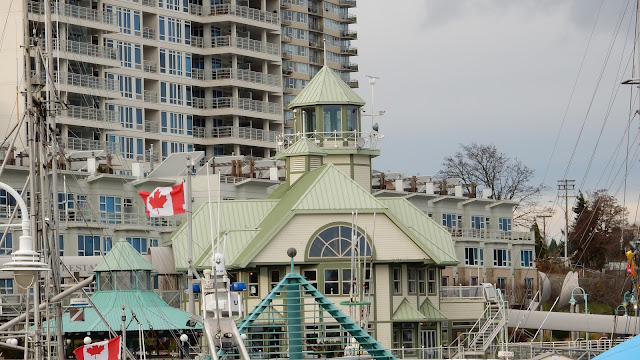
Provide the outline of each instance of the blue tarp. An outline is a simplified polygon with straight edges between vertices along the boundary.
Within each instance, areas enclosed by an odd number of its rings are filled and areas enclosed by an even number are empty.
[[[592,360],[635,360],[640,358],[640,334],[622,343],[599,355]]]

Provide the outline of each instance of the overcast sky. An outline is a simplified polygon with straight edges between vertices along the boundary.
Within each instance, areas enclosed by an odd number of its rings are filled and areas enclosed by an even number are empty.
[[[359,94],[369,103],[371,89],[364,74],[380,77],[375,87],[376,109],[387,111],[378,121],[385,137],[381,145],[382,155],[374,161],[374,168],[383,171],[401,171],[407,176],[418,174],[429,175],[437,173],[445,156],[455,153],[461,144],[477,143],[491,144],[535,170],[535,180],[550,186],[546,203],[555,199],[557,179],[575,179],[577,187],[587,191],[606,188],[623,202],[625,163],[627,148],[626,132],[630,107],[638,108],[637,93],[628,85],[620,85],[621,81],[632,77],[632,67],[638,63],[634,54],[636,0],[531,0],[527,1],[491,0],[478,1],[408,0],[393,2],[378,0],[360,0],[353,12],[358,15],[357,31],[359,56],[351,60],[359,64],[359,72],[353,77],[360,81]],[[639,121],[636,116],[631,123],[626,200],[634,223],[639,192],[638,137]],[[557,235],[564,215],[557,210],[550,236]]]

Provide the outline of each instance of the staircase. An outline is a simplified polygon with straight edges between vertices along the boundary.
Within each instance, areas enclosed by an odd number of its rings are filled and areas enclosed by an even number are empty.
[[[462,358],[465,356],[482,356],[497,338],[501,331],[506,329],[507,319],[507,302],[505,302],[501,291],[492,287],[484,287],[484,293],[487,305],[482,315],[469,331],[456,339],[451,346],[460,348],[452,358]]]

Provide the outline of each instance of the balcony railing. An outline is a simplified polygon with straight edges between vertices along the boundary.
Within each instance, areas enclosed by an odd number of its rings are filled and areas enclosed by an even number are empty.
[[[61,221],[69,222],[88,223],[122,225],[131,225],[155,227],[177,227],[182,223],[182,219],[170,217],[149,217],[144,215],[125,213],[102,212],[85,209],[76,209],[68,210],[60,210],[60,215]]]
[[[532,232],[505,231],[499,230],[477,229],[454,229],[448,228],[447,230],[449,231],[454,239],[459,237],[468,238],[484,239],[489,240],[493,239],[500,240],[513,240],[530,241],[534,241],[534,236]]]
[[[156,73],[157,71],[157,66],[156,62],[145,60],[143,60],[143,69],[145,72]]]
[[[60,41],[57,39],[53,39],[53,47],[61,51],[74,53],[77,54],[87,56],[103,58],[113,60],[117,60],[117,53],[115,49],[89,43],[67,40]],[[35,43],[36,39],[32,38],[32,43]]]
[[[200,48],[204,48],[204,39],[203,37],[195,36],[191,36],[191,46],[194,47]]]
[[[243,18],[275,25],[279,24],[279,20],[277,14],[256,9],[244,6],[240,6],[229,4],[221,4],[212,6],[210,15],[214,16],[219,15],[230,15],[237,16]]]
[[[155,40],[156,38],[156,29],[154,28],[147,27],[143,27],[143,38],[148,39]]]
[[[308,29],[312,31],[322,32],[323,30],[323,25],[317,22],[309,22],[308,25]]]
[[[348,39],[357,39],[357,31],[351,30],[342,30],[344,31],[340,31],[340,37]]]
[[[356,56],[358,53],[358,51],[356,47],[348,46],[344,46],[346,47],[341,47],[340,53],[344,55],[352,55]]]
[[[340,22],[342,22],[348,24],[355,24],[357,21],[357,16],[353,14],[345,14],[347,15],[340,16]]]
[[[189,10],[190,14],[194,15],[201,16],[203,12],[203,8],[202,5],[194,4],[189,3]]]
[[[339,6],[344,7],[355,7],[356,5],[356,0],[340,0],[339,2]]]
[[[352,79],[348,81],[348,85],[352,88],[357,88],[359,87],[359,83],[358,80],[356,80]]]
[[[144,97],[144,102],[153,103],[157,103],[158,101],[158,96],[157,92],[149,90],[144,90],[143,99]]]
[[[194,137],[205,138],[229,138],[242,139],[266,142],[275,143],[280,132],[258,129],[247,127],[240,127],[226,126],[224,127],[217,127],[213,128],[208,131],[204,128],[200,127],[194,127]]]
[[[321,147],[335,148],[338,147],[354,147],[358,138],[362,138],[365,141],[360,148],[371,149],[377,149],[378,145],[379,137],[375,135],[368,135],[355,131],[339,131],[318,132],[311,132],[291,134],[280,134],[278,142],[278,152],[286,149],[298,141],[300,138],[305,137],[313,141]]]
[[[108,142],[97,140],[81,138],[68,138],[66,139],[58,138],[58,142],[59,146],[64,148],[68,150],[85,151],[93,151],[106,150],[112,154],[120,154],[120,144],[116,142]]]
[[[157,0],[142,0],[142,5],[152,7],[156,7],[157,5]]]
[[[234,109],[245,110],[278,115],[282,114],[282,109],[280,104],[242,98],[237,98],[227,97],[208,99],[197,98],[193,97],[193,107],[204,109],[222,109],[227,108]]]
[[[341,65],[341,69],[343,70],[350,71],[358,71],[358,64],[354,63],[342,63]]]
[[[159,128],[157,122],[149,121],[145,121],[145,132],[153,133],[157,133],[159,132]]]
[[[480,286],[442,286],[440,290],[440,299],[461,299],[480,298],[484,298],[483,288]]]
[[[226,47],[230,47],[273,55],[278,55],[280,51],[280,48],[278,44],[268,43],[243,37],[221,36],[211,38],[210,46],[213,48]]]
[[[71,17],[77,19],[103,23],[106,24],[112,25],[116,24],[116,18],[114,13],[109,13],[85,7],[59,3],[51,4],[52,13],[62,16]],[[45,14],[44,3],[31,1],[28,4],[28,12],[41,15]]]
[[[57,110],[58,116],[65,116],[73,118],[95,121],[110,123],[114,123],[118,122],[119,117],[117,111],[99,109],[79,106],[69,105],[67,109],[63,110],[59,109]]]
[[[288,43],[292,41],[292,40],[291,36],[290,36],[283,34],[281,36],[281,42],[286,43]]]
[[[116,91],[116,82],[112,79],[107,79],[83,74],[54,72],[54,81],[65,85],[81,87],[100,90],[112,91]],[[42,73],[38,76],[35,71],[32,71],[32,80],[44,83],[46,80],[46,73]]]

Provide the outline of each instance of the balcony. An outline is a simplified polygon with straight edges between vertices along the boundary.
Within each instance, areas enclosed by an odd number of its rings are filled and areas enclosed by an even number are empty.
[[[324,65],[324,60],[322,57],[318,56],[310,56],[309,59],[310,64],[321,66]]]
[[[315,6],[312,6],[308,7],[308,14],[313,15],[319,15],[320,13],[320,8]]]
[[[156,62],[145,60],[143,60],[143,70],[146,72],[152,73],[156,73],[157,71],[157,66]]]
[[[209,99],[197,98],[193,97],[193,107],[203,109],[235,109],[278,115],[282,115],[282,110],[280,104],[242,98],[238,98],[226,97]]]
[[[358,51],[356,47],[348,46],[343,46],[342,48],[341,46],[340,53],[341,55],[356,56],[358,55]]]
[[[323,32],[323,26],[321,23],[315,22],[309,22],[308,25],[308,29],[311,31],[319,32]]]
[[[315,48],[318,49],[324,49],[324,47],[323,43],[319,42],[309,41],[309,47]]]
[[[359,84],[358,80],[351,79],[346,83],[348,84],[350,88],[359,88]]]
[[[454,239],[460,238],[477,239],[481,239],[485,241],[490,240],[499,240],[522,241],[527,241],[534,242],[534,236],[533,232],[504,231],[500,230],[476,229],[454,229],[448,228],[449,231]]]
[[[272,55],[278,55],[280,51],[279,44],[268,43],[243,37],[221,36],[213,37],[210,44],[211,48],[221,48],[228,47]]]
[[[153,7],[157,7],[157,0],[142,0],[142,2],[141,2],[143,6]]]
[[[55,4],[51,4],[51,8],[52,14],[56,14],[60,16],[70,17],[75,19],[96,22],[109,25],[116,25],[116,18],[114,13],[109,13],[100,11],[85,7],[66,4],[57,3]],[[28,4],[28,12],[33,14],[44,15],[45,11],[44,4],[40,2],[30,1]]]
[[[482,286],[442,286],[440,290],[440,300],[465,299],[484,299],[484,292]]]
[[[357,31],[353,30],[342,30],[344,31],[340,31],[340,37],[344,39],[355,40],[357,39]]]
[[[280,134],[278,142],[278,151],[282,151],[286,149],[297,142],[301,137],[305,137],[316,143],[320,148],[332,148],[355,147],[357,139],[361,138],[365,140],[364,144],[357,145],[358,147],[366,149],[378,149],[378,138],[369,136],[363,137],[362,134],[356,131],[340,131],[321,132],[316,131],[312,132],[291,134]]]
[[[117,60],[117,53],[115,49],[89,43],[67,40],[60,41],[57,39],[53,39],[53,47],[61,51],[86,56],[101,58],[111,60]],[[37,39],[31,38],[34,43]]]
[[[157,122],[149,121],[145,121],[145,132],[150,133],[158,133],[159,131],[158,123]]]
[[[282,71],[283,76],[288,77],[292,75],[293,74],[293,70],[291,69],[287,69],[283,68]]]
[[[341,69],[344,71],[357,72],[358,70],[358,64],[352,63],[345,63],[341,64]]]
[[[285,43],[289,43],[293,40],[292,39],[290,36],[283,34],[281,36],[281,42]]]
[[[292,59],[292,54],[289,52],[282,52],[282,59],[284,60],[288,60]]]
[[[191,46],[194,47],[200,48],[204,48],[204,39],[203,37],[195,36],[191,36]]]
[[[87,88],[93,90],[112,91],[116,91],[116,81],[112,79],[106,79],[88,75],[72,73],[64,73],[54,72],[54,81],[64,85]],[[37,82],[38,81],[42,83],[46,82],[46,75],[44,72],[41,74],[42,78],[38,77],[35,71],[32,71],[32,80]]]
[[[143,38],[148,39],[155,40],[156,38],[156,29],[154,28],[147,27],[143,27]]]
[[[353,14],[347,14],[343,16],[341,15],[339,21],[344,24],[355,24],[357,21],[357,16]]]
[[[70,105],[65,110],[57,109],[57,115],[59,116],[92,121],[103,122],[106,124],[111,123],[119,123],[119,114],[115,111],[109,110],[105,110],[94,108]]]
[[[283,9],[290,9],[291,7],[291,0],[281,0],[280,3],[280,7]]]
[[[356,7],[356,0],[340,0],[339,2],[339,6],[342,7],[349,8]]]
[[[257,84],[280,87],[281,82],[280,77],[275,75],[258,72],[249,70],[225,68],[209,70],[207,71],[200,69],[192,68],[192,78],[199,80],[203,80],[207,81],[212,80],[237,80]]]
[[[212,5],[210,16],[231,15],[259,22],[275,25],[279,25],[279,19],[276,13],[272,13],[244,6],[240,6],[229,4]]]
[[[60,210],[61,216],[61,220],[67,224],[76,222],[78,226],[85,226],[85,224],[89,224],[102,225],[106,224],[119,225],[128,225],[148,227],[169,227],[173,228],[177,227],[181,224],[182,220],[174,217],[149,217],[144,215],[124,213],[117,213],[93,211],[88,209],[76,209],[74,210]]]
[[[143,99],[144,97],[144,102],[151,103],[158,103],[158,96],[157,92],[148,90],[144,90]]]
[[[227,126],[223,127],[217,127],[213,128],[208,131],[204,128],[200,127],[194,127],[194,137],[205,138],[229,138],[249,140],[265,142],[275,143],[276,139],[280,132],[258,129],[247,127],[240,127]]]
[[[190,14],[200,16],[202,16],[203,12],[203,8],[202,5],[194,4],[189,3],[189,10]]]
[[[58,142],[59,146],[68,150],[77,151],[95,151],[106,150],[112,154],[116,154],[120,153],[119,147],[119,143],[111,142],[108,143],[104,141],[88,139],[80,138],[68,138],[66,139],[58,138]]]

